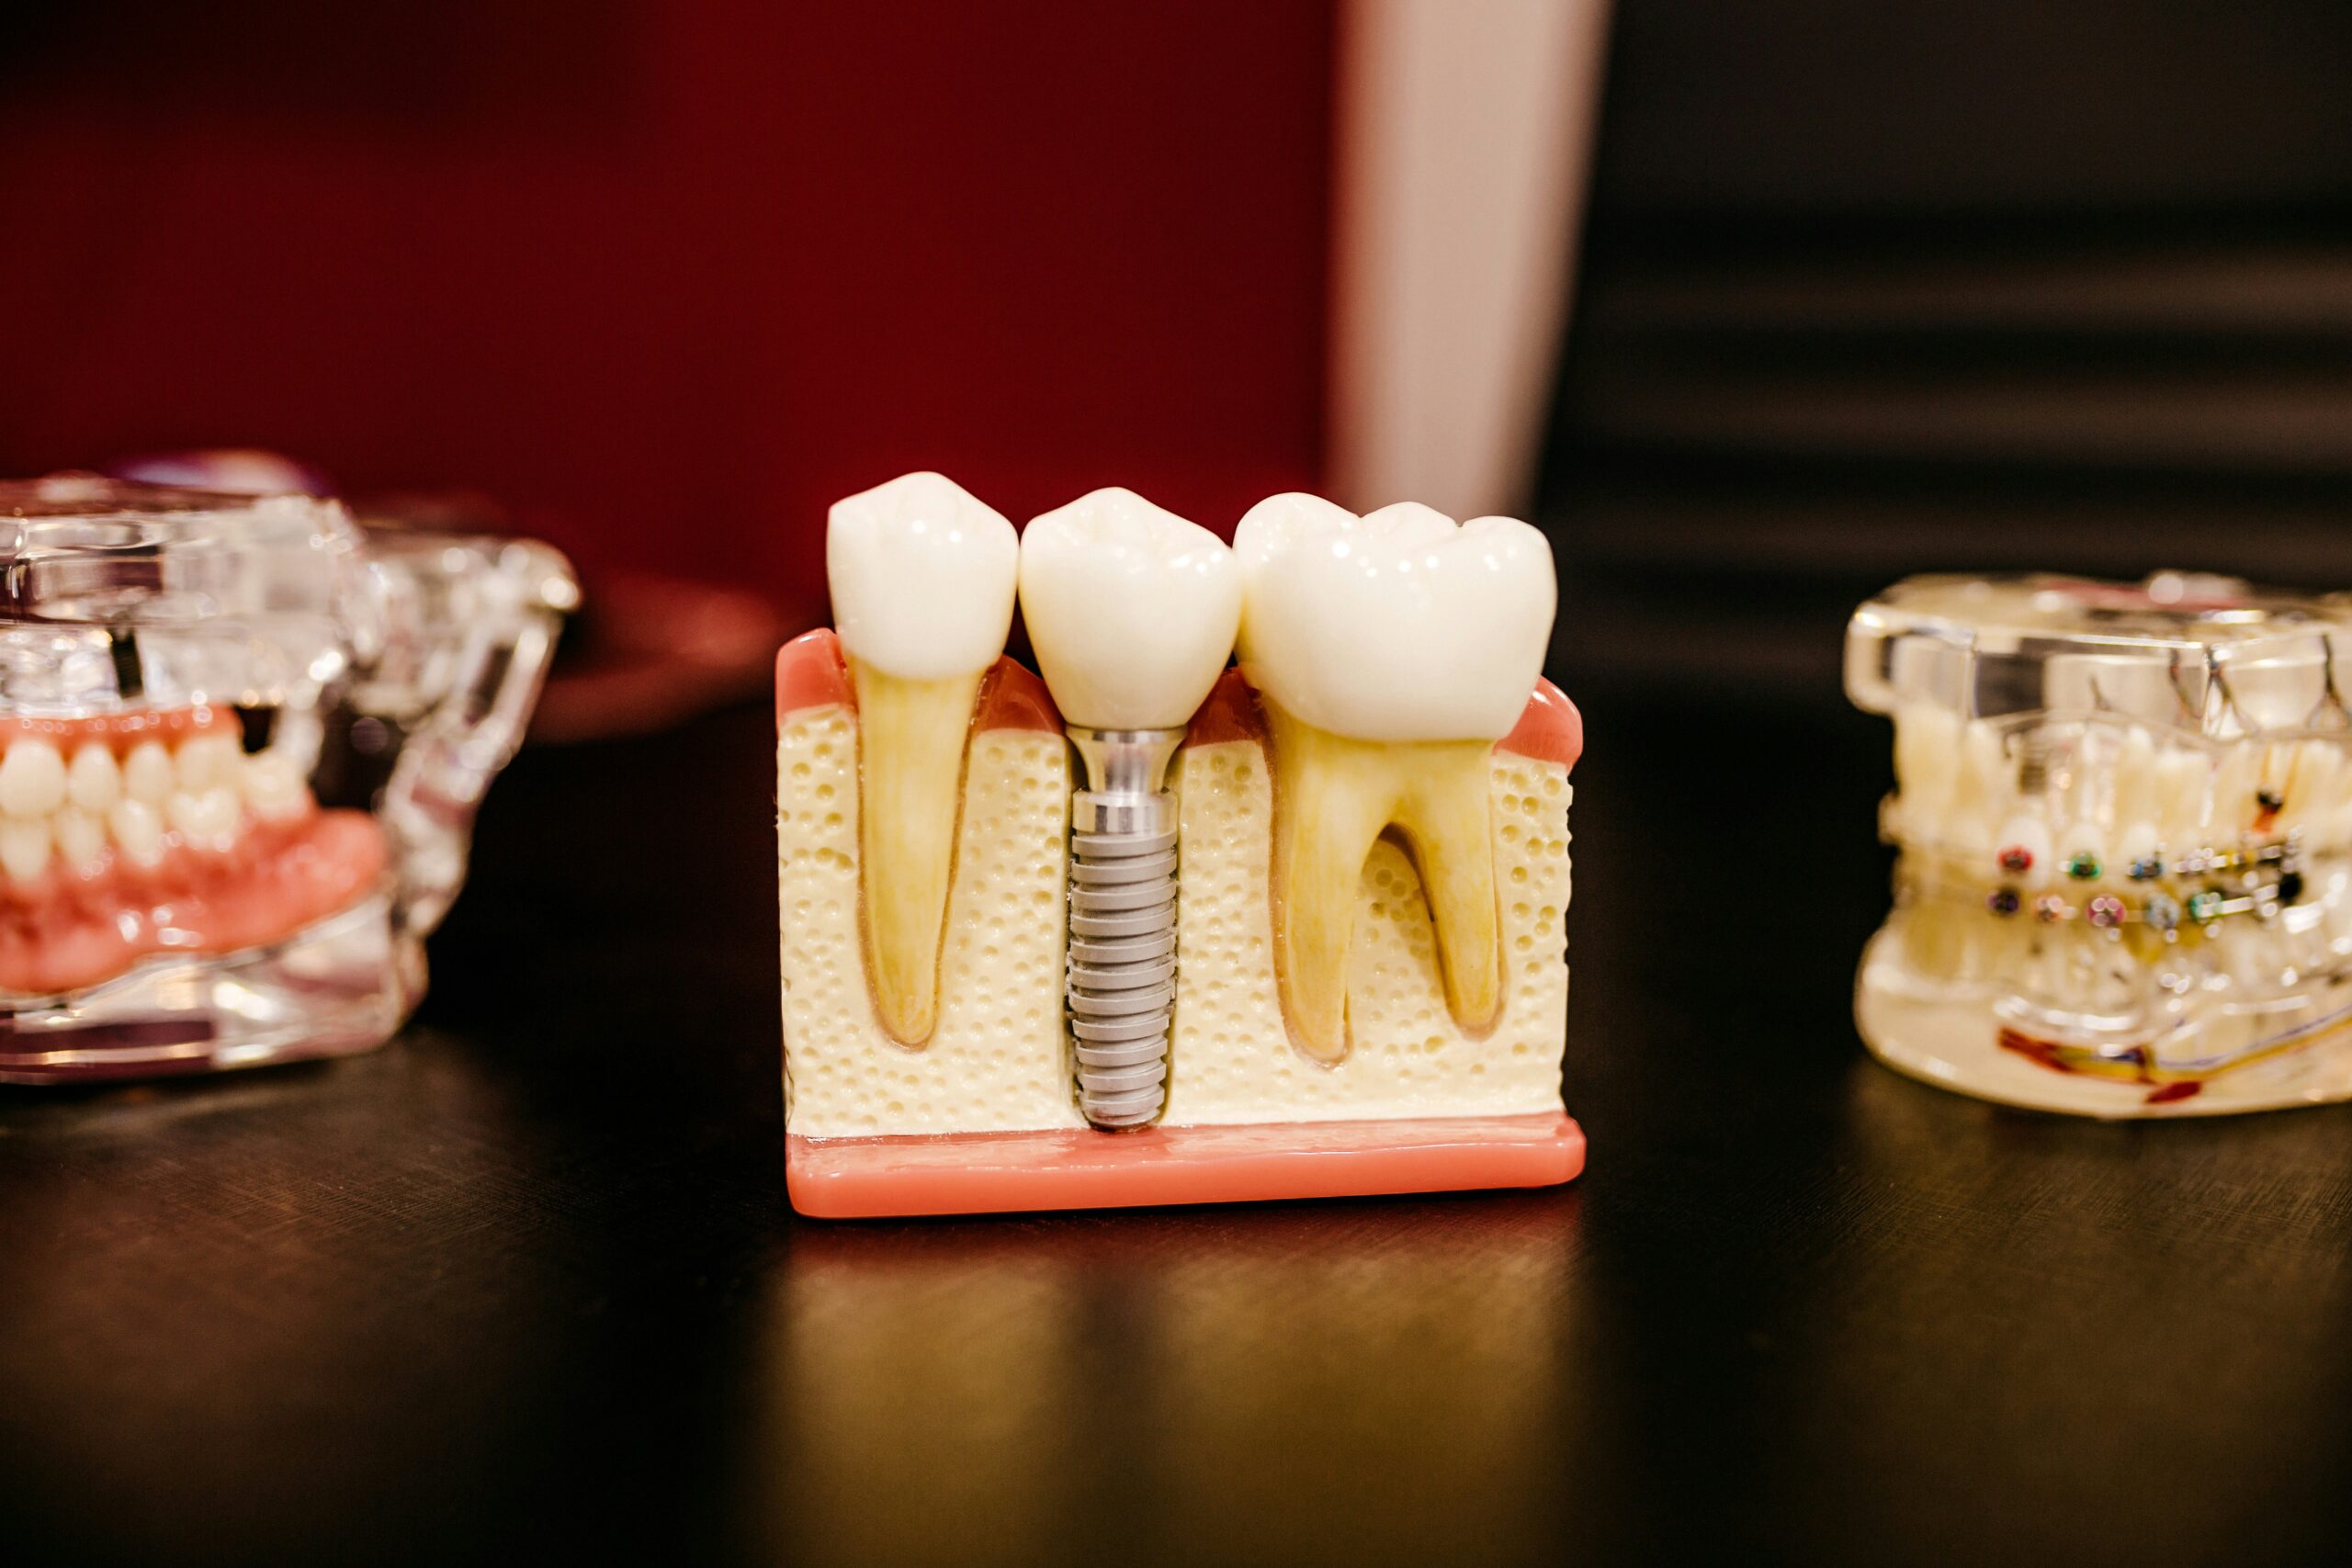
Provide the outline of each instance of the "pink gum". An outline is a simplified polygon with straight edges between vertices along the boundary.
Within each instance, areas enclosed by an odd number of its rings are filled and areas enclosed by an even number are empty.
[[[835,705],[855,709],[854,694],[837,633],[822,626],[794,638],[781,648],[776,661],[776,710],[779,725],[797,712]],[[975,730],[1027,729],[1062,734],[1064,726],[1042,679],[1008,657],[1001,657],[984,679],[974,714]]]
[[[1581,717],[1574,704],[1554,684],[1540,678],[1514,729],[1497,744],[1497,750],[1572,768],[1582,753],[1583,735]],[[1248,739],[1263,743],[1267,730],[1256,694],[1237,667],[1225,671],[1192,721],[1185,743],[1189,746]]]
[[[228,710],[203,705],[170,710],[144,709],[84,717],[62,718],[0,716],[0,751],[22,739],[38,739],[51,741],[63,753],[93,741],[105,743],[119,760],[140,742],[152,739],[172,747],[189,736],[236,728],[235,715]]]
[[[217,954],[275,942],[355,902],[381,878],[387,855],[379,825],[364,812],[319,811],[288,824],[252,822],[227,854],[175,845],[153,868],[136,867],[117,854],[86,876],[58,864],[31,886],[10,885],[0,895],[0,990],[45,996],[96,985],[125,973],[141,958],[163,951]]]
[[[854,708],[854,698],[837,633],[820,627],[791,640],[779,651],[776,666],[776,713],[780,724],[797,712],[831,705]],[[1579,710],[1555,685],[1540,678],[1515,728],[1498,744],[1498,750],[1572,768],[1582,753],[1583,729]],[[984,683],[975,715],[975,729],[1017,728],[1061,732],[1063,723],[1041,679],[1008,657],[1001,658]],[[1236,739],[1264,739],[1265,729],[1255,694],[1238,668],[1226,671],[1190,723],[1186,745],[1203,745]]]

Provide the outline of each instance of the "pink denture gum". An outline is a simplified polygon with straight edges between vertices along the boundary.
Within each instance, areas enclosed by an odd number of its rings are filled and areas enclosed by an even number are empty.
[[[364,812],[317,810],[304,795],[296,810],[273,820],[248,818],[230,841],[216,846],[170,832],[153,860],[142,864],[110,843],[94,863],[75,867],[56,857],[38,877],[0,881],[0,991],[39,996],[62,993],[115,979],[143,957],[165,952],[212,955],[270,943],[349,905],[379,883],[387,860],[381,830]],[[173,747],[192,737],[235,733],[236,717],[226,710],[201,705],[64,718],[0,717],[0,752],[22,740],[38,740],[71,754],[95,743],[120,760],[146,741]]]
[[[1585,1164],[1585,1134],[1565,1111],[1172,1124],[1112,1133],[1081,1126],[1036,1130],[787,1137],[787,1187],[795,1209],[817,1218],[855,1218],[1222,1202],[1550,1186],[1574,1179]],[[776,661],[778,726],[813,709],[855,706],[840,641],[831,629],[819,629],[787,643]],[[1517,726],[1496,750],[1566,770],[1582,751],[1582,723],[1575,705],[1549,682],[1539,682]],[[973,730],[1031,729],[1060,734],[1063,725],[1041,680],[1007,658],[987,677],[974,712]],[[1238,670],[1228,669],[1192,720],[1185,737],[1190,747],[1267,739],[1259,699]]]

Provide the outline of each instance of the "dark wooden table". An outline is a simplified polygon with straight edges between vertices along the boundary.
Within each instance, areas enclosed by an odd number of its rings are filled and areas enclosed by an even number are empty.
[[[435,945],[436,990],[405,1039],[368,1059],[180,1085],[0,1097],[0,1561],[548,1561],[557,1552],[805,1563],[1515,1562],[1690,1559],[1855,1563],[2344,1562],[2352,1519],[2352,1111],[2311,1111],[2215,1123],[2108,1127],[1996,1110],[1900,1080],[1863,1057],[1847,1014],[1852,963],[1885,897],[1871,807],[1887,775],[1883,731],[1831,707],[1785,714],[1633,695],[1587,702],[1593,753],[1577,776],[1569,1100],[1592,1139],[1589,1175],[1546,1193],[840,1227],[797,1221],[783,1199],[766,715],[739,710],[652,742],[526,753],[491,802],[473,888]]]

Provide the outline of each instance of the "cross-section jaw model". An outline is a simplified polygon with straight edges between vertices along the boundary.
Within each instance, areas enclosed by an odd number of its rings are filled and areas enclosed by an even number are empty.
[[[1539,676],[1555,598],[1549,547],[1527,525],[1493,517],[1461,526],[1422,506],[1394,506],[1361,518],[1309,495],[1275,496],[1240,521],[1234,545],[1125,491],[1102,491],[1033,521],[1025,534],[942,477],[917,473],[837,504],[827,551],[838,627],[788,644],[778,660],[779,821],[790,1190],[804,1213],[845,1215],[1053,1208],[1552,1184],[1581,1168],[1583,1137],[1562,1110],[1568,773],[1582,742],[1576,709]],[[1001,655],[1017,597],[1045,680]]]

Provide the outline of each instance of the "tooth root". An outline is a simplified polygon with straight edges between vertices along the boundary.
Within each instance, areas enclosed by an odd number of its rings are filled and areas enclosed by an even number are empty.
[[[937,1021],[938,970],[961,799],[964,754],[982,674],[919,680],[889,675],[854,660],[849,660],[858,708],[863,901],[869,973],[881,1024],[893,1039],[911,1046],[927,1042]]]
[[[1339,737],[1299,720],[1265,701],[1272,753],[1276,818],[1272,868],[1275,964],[1286,1019],[1302,1049],[1321,1061],[1337,1061],[1348,1055],[1347,975],[1363,866],[1375,840],[1393,824],[1407,841],[1429,900],[1449,1009],[1462,1027],[1477,1031],[1492,1024],[1501,1006],[1500,950],[1488,802],[1490,745],[1485,741],[1371,742]]]
[[[1267,700],[1276,815],[1272,867],[1275,965],[1284,1013],[1301,1047],[1318,1060],[1338,1061],[1347,1055],[1346,998],[1348,957],[1352,942],[1357,894],[1364,859],[1391,818],[1396,797],[1388,769],[1381,765],[1381,746],[1348,740],[1297,721]]]
[[[1490,745],[1484,742],[1430,743],[1419,761],[1397,813],[1396,824],[1406,837],[1430,903],[1449,1008],[1458,1024],[1474,1033],[1493,1025],[1502,1000],[1499,922],[1489,814]]]

